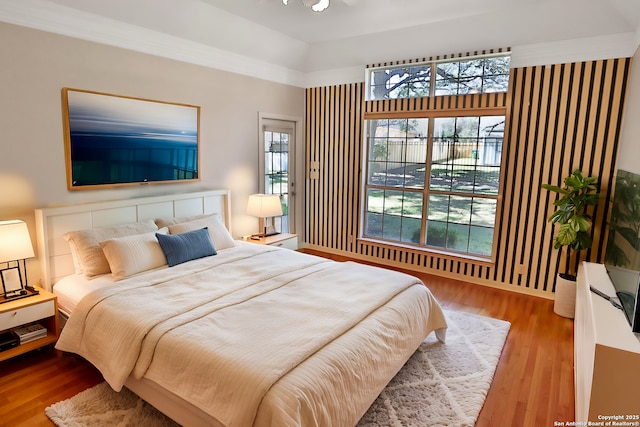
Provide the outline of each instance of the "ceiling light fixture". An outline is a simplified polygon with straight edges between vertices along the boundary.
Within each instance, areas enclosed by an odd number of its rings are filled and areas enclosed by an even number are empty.
[[[323,11],[329,7],[330,1],[331,0],[301,0],[304,5],[311,8],[314,12],[319,12]],[[284,5],[288,5],[288,0],[282,0]]]

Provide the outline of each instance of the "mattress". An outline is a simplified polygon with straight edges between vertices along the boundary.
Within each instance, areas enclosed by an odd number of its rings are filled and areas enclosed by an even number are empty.
[[[58,342],[58,349],[78,353],[97,366],[114,389],[118,390],[132,379],[149,383],[199,409],[217,425],[268,426],[354,425],[388,382],[428,334],[434,331],[443,341],[446,323],[440,307],[423,283],[408,275],[353,263],[340,263],[279,248],[247,244],[222,251],[216,256],[114,282],[102,277],[90,280],[72,276],[57,284],[54,290],[72,315]]]
[[[57,297],[59,310],[64,313],[67,317],[71,314],[81,299],[89,293],[107,286],[113,285],[114,281],[111,275],[103,275],[90,279],[81,274],[72,274],[62,279],[56,283],[53,292]]]

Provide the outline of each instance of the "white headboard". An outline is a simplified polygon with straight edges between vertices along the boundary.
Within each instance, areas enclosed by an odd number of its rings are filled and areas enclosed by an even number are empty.
[[[68,232],[159,218],[187,216],[214,213],[219,213],[230,232],[230,190],[211,190],[198,192],[173,195],[137,198],[75,205],[60,207],[36,209],[35,214],[37,235],[38,255],[41,273],[41,286],[49,291],[59,279],[75,272],[70,249],[63,235]]]

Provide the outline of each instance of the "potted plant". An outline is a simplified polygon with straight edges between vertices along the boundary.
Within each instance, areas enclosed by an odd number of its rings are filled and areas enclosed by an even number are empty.
[[[573,318],[575,311],[575,293],[576,271],[571,270],[574,263],[570,262],[572,251],[577,255],[579,251],[590,248],[592,241],[589,231],[591,227],[591,215],[587,212],[588,207],[597,205],[599,201],[599,194],[597,190],[597,177],[584,177],[581,171],[576,168],[573,173],[565,178],[563,187],[543,183],[542,187],[550,191],[558,193],[559,197],[554,203],[556,210],[547,220],[559,226],[553,240],[554,248],[559,249],[566,247],[569,271],[559,273],[556,282],[554,311],[561,316]]]

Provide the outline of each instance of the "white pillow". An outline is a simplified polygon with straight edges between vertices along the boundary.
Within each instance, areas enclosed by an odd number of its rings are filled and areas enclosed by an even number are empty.
[[[85,276],[90,277],[103,274],[108,274],[110,271],[108,262],[100,246],[100,242],[110,239],[154,231],[158,228],[152,220],[138,222],[106,227],[99,227],[92,229],[68,232],[63,236],[69,244],[71,250],[75,268],[77,272],[82,272]]]
[[[234,247],[236,243],[226,228],[219,214],[213,214],[200,219],[198,219],[187,222],[171,225],[168,228],[170,234],[179,234],[207,227],[215,249],[218,250]]]
[[[158,228],[169,227],[169,226],[201,219],[207,218],[213,215],[219,215],[217,214],[200,214],[196,215],[179,217],[174,217],[156,218],[155,223]]]
[[[167,234],[168,230],[166,227],[159,230],[147,233],[129,236],[107,240],[99,243],[102,249],[110,267],[114,280],[118,281],[139,273],[157,268],[167,264],[165,256],[156,237],[155,233]]]
[[[68,239],[67,241],[69,245],[72,256],[74,267],[74,273],[77,275],[82,275],[83,271],[79,253],[80,252],[76,246],[75,242],[71,239]]]

